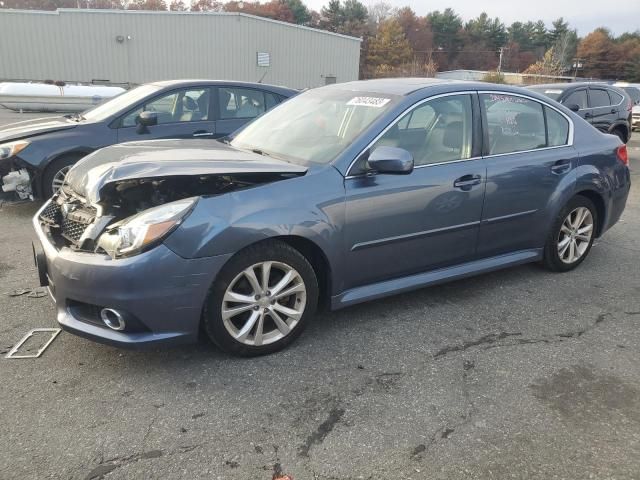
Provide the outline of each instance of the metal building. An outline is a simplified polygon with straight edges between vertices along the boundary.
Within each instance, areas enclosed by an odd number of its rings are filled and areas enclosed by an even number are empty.
[[[240,13],[208,13],[62,9],[52,12],[0,9],[0,80],[56,80],[86,82],[101,80],[117,83],[144,83],[149,81],[188,78],[227,79],[278,84],[294,88],[314,87],[330,83],[357,80],[361,39]]]

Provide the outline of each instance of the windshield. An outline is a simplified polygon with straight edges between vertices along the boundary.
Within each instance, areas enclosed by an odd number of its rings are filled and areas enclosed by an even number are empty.
[[[121,111],[126,109],[144,98],[160,90],[158,86],[147,84],[132,89],[122,93],[111,99],[97,106],[82,113],[82,117],[87,120],[97,121],[101,121]]]
[[[544,95],[554,100],[556,100],[560,97],[564,90],[545,87],[529,87],[529,89],[533,91]]]
[[[256,151],[263,154],[281,158],[297,163],[328,163],[352,143],[357,136],[399,100],[398,96],[375,93],[344,91],[331,88],[307,91],[291,99],[257,119],[236,135],[231,144],[238,148]]]

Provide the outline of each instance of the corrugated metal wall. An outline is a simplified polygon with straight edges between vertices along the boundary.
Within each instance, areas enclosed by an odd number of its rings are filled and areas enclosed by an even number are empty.
[[[299,88],[325,85],[325,77],[336,76],[338,82],[356,80],[358,76],[360,41],[353,38],[242,14],[226,13],[218,14],[206,13],[63,10],[48,12],[0,10],[0,79],[13,79],[87,81],[101,79],[117,82],[142,83],[157,80],[188,78],[227,79],[258,82],[264,75],[263,82]],[[257,52],[270,52],[271,67],[258,67]]]

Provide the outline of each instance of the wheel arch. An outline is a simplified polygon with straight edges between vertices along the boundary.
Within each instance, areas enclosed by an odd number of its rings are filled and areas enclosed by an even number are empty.
[[[56,153],[47,159],[46,164],[40,169],[38,177],[35,184],[37,196],[41,196],[44,190],[44,179],[49,168],[57,161],[66,157],[74,157],[78,160],[91,153],[96,150],[86,147],[82,147]]]
[[[596,208],[597,218],[596,230],[595,234],[596,238],[601,235],[605,219],[606,212],[606,208],[604,199],[601,194],[594,190],[587,189],[583,189],[576,192],[574,196],[582,196],[588,199],[593,203]]]
[[[616,122],[608,129],[608,133],[615,134],[614,132],[617,130],[623,133],[625,143],[629,141],[630,137],[630,130],[625,123],[620,122]]]

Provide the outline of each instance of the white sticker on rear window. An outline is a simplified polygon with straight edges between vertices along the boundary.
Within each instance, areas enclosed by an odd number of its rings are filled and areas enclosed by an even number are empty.
[[[560,90],[545,90],[545,94],[560,94],[564,91]]]
[[[361,96],[359,97],[355,97],[350,100],[346,105],[355,106],[366,106],[371,107],[380,108],[387,104],[390,100],[389,98],[375,97],[369,97]]]

